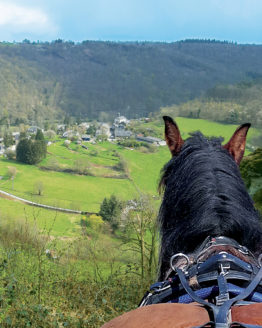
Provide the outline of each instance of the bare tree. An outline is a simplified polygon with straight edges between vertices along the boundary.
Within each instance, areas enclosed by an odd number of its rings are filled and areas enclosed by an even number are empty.
[[[37,195],[42,196],[44,189],[44,185],[42,181],[40,180],[39,180],[35,182],[35,190],[37,194]]]
[[[10,180],[11,179],[12,181],[12,191],[14,188],[14,179],[17,173],[17,169],[14,167],[10,167],[12,166],[8,167],[8,171],[7,174]]]
[[[158,256],[158,237],[157,214],[156,203],[150,195],[141,194],[139,200],[134,201],[130,207],[125,209],[123,218],[125,233],[123,238],[126,246],[131,250],[138,254],[140,259],[139,264],[141,269],[140,272],[142,280],[154,280],[156,276]]]

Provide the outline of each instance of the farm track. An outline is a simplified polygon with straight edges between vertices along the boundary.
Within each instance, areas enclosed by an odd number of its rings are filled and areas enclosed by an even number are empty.
[[[39,207],[46,209],[63,212],[67,213],[82,214],[87,214],[89,215],[98,213],[92,212],[80,211],[76,210],[61,208],[48,205],[46,205],[30,201],[14,195],[6,192],[2,190],[0,190],[0,197],[15,201],[16,200],[20,201],[28,205]]]

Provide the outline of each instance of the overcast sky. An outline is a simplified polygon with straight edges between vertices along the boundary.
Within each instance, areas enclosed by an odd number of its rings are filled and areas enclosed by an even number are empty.
[[[0,0],[0,41],[21,41],[26,38],[32,41],[50,41],[60,38],[64,40],[81,41],[85,40],[140,41],[175,41],[190,38],[197,38],[225,40],[241,43],[262,43],[262,0]]]

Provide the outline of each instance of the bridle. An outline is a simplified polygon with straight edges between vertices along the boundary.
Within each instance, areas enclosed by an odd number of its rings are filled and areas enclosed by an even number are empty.
[[[182,253],[178,253],[172,256],[170,262],[170,268],[165,281],[156,283],[151,286],[150,291],[146,293],[139,306],[168,302],[173,303],[186,303],[197,302],[206,308],[210,317],[210,322],[200,327],[215,327],[219,328],[240,327],[261,327],[237,323],[232,323],[231,316],[231,307],[234,305],[246,305],[258,302],[262,302],[262,256],[260,255],[258,259],[245,247],[239,244],[234,240],[230,238],[220,236],[218,237],[208,237],[193,254],[186,255]]]

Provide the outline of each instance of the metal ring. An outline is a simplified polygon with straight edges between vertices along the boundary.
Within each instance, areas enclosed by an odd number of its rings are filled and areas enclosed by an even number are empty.
[[[260,267],[262,266],[262,253],[261,253],[258,258],[258,262]]]
[[[176,272],[176,268],[173,264],[174,259],[179,258],[177,257],[182,257],[186,259],[187,261],[187,262],[186,266],[182,269],[182,271],[186,271],[188,269],[190,262],[189,257],[186,255],[182,253],[178,253],[174,255],[173,255],[170,260],[170,266],[174,272],[175,270]]]

